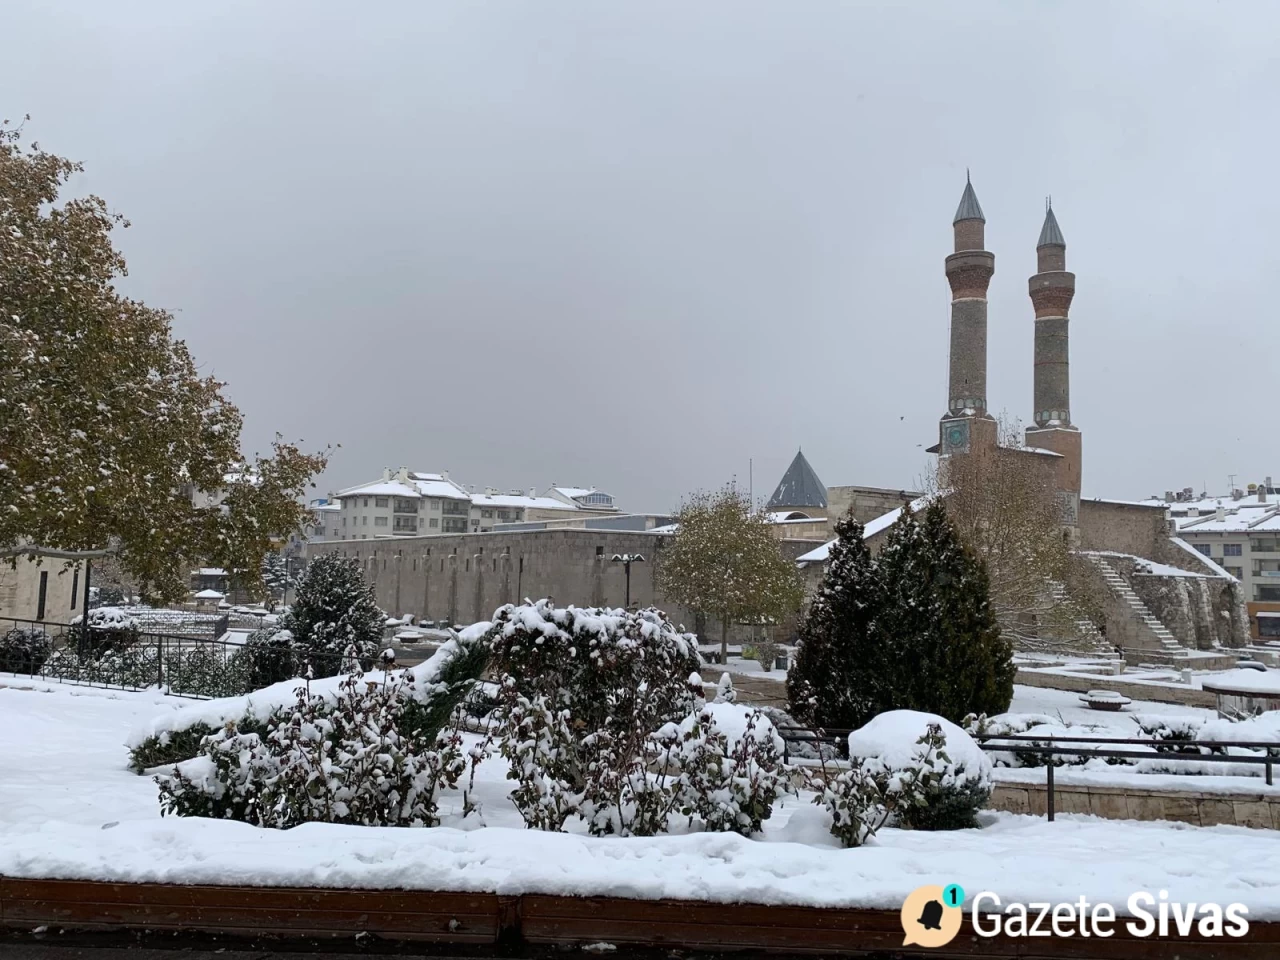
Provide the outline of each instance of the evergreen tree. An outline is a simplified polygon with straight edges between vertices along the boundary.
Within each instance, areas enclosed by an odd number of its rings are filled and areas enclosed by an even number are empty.
[[[304,657],[311,657],[315,676],[331,676],[337,673],[345,651],[352,646],[366,670],[380,650],[386,614],[377,605],[373,590],[365,581],[355,560],[334,554],[324,554],[312,560],[297,586],[296,598],[279,626],[291,632],[295,648]]]
[[[984,565],[962,543],[942,504],[935,500],[919,518],[906,509],[890,532],[878,560],[878,574],[885,591],[885,609],[875,628],[880,647],[874,665],[884,673],[874,683],[859,670],[859,687],[873,686],[889,693],[892,701],[878,706],[877,713],[887,709],[912,709],[939,715],[958,723],[970,712],[1003,713],[1011,702],[1014,670],[1010,643],[1003,637],[990,604],[990,586]]]
[[[840,728],[860,726],[878,701],[870,688],[884,679],[884,669],[867,669],[876,656],[874,627],[883,605],[883,591],[876,575],[875,563],[863,539],[863,526],[849,514],[836,523],[836,539],[830,547],[822,582],[799,629],[799,646],[794,664],[788,673],[787,687],[791,713],[800,720],[817,726]]]

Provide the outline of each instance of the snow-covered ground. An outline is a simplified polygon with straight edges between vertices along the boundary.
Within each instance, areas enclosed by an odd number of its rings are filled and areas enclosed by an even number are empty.
[[[907,892],[925,883],[959,882],[970,891],[994,890],[1007,900],[1108,900],[1120,906],[1134,890],[1169,890],[1171,900],[1244,902],[1252,919],[1280,919],[1280,832],[1060,816],[1058,820],[984,813],[984,829],[940,834],[885,830],[867,847],[842,851],[828,833],[824,811],[795,797],[780,805],[759,840],[723,834],[685,834],[646,839],[605,839],[526,831],[506,797],[509,783],[500,759],[482,765],[475,794],[482,816],[460,821],[457,794],[441,804],[446,826],[423,830],[306,825],[287,831],[260,830],[237,822],[160,818],[155,783],[128,771],[124,743],[130,731],[185,702],[151,693],[123,693],[0,677],[0,874],[9,876],[303,885],[700,898],[708,900],[898,908]],[[1078,709],[1055,692],[1020,688],[1018,708],[1052,712]]]
[[[1135,700],[1119,712],[1107,712],[1090,709],[1082,701],[1078,692],[1020,685],[1015,685],[1013,700],[1009,709],[1010,713],[1042,714],[1057,717],[1069,723],[1085,723],[1113,728],[1115,737],[1132,737],[1136,735],[1137,726],[1133,718],[1138,715],[1147,716],[1191,716],[1207,719],[1216,717],[1216,710],[1149,701]]]

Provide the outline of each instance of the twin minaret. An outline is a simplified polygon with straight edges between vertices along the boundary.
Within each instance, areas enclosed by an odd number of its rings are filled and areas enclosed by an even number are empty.
[[[971,182],[967,181],[953,223],[955,251],[946,258],[946,275],[952,292],[948,410],[941,421],[940,454],[957,454],[998,445],[998,427],[988,411],[986,371],[988,288],[994,269],[994,255],[985,249],[985,218]],[[1035,313],[1034,364],[1034,425],[1026,430],[1026,446],[1036,453],[1051,457],[1065,519],[1074,526],[1079,498],[1081,471],[1081,435],[1071,421],[1069,373],[1069,309],[1074,295],[1075,275],[1066,271],[1066,244],[1050,204],[1037,244],[1037,272],[1029,280],[1029,291]]]

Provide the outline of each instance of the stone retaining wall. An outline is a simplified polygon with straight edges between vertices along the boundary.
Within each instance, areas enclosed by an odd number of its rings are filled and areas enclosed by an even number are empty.
[[[1110,819],[1171,820],[1200,826],[1227,825],[1280,830],[1280,795],[1260,793],[1214,793],[1191,790],[1179,790],[1085,784],[1054,784],[1055,813],[1083,813]],[[1045,785],[1019,782],[996,782],[989,805],[991,809],[1015,813],[1045,815],[1047,811],[1047,789]]]
[[[1016,684],[1084,693],[1093,690],[1111,690],[1133,699],[1207,708],[1216,709],[1216,698],[1214,694],[1200,689],[1167,685],[1127,682],[1117,676],[1082,676],[1023,669],[1018,669],[1014,680]]]

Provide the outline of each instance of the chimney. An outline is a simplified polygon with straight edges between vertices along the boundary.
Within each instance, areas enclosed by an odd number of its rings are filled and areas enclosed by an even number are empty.
[[[1232,497],[1233,501],[1238,501],[1242,500],[1244,495],[1243,491],[1237,488],[1232,491]]]
[[[385,482],[391,480],[391,472],[389,467],[384,467],[382,475],[382,480]]]
[[[449,481],[449,472],[446,470],[441,473],[441,478],[445,481]]]
[[[1193,518],[1199,516],[1199,509],[1193,506],[1188,508],[1187,512],[1187,516]]]
[[[528,494],[530,498],[536,497],[536,487],[531,487]]]
[[[1266,503],[1267,499],[1267,486],[1263,485],[1258,488],[1257,499],[1259,503]]]
[[[499,494],[499,489],[494,487],[485,487],[484,491],[486,496],[494,496]]]
[[[1215,521],[1221,522],[1226,519],[1227,513],[1225,506],[1220,503],[1216,506],[1215,515]]]
[[[401,466],[398,471],[397,478],[401,483],[407,484],[409,480],[408,471],[406,466]]]
[[[1165,502],[1175,502],[1175,497],[1173,491],[1166,491],[1165,496]]]

